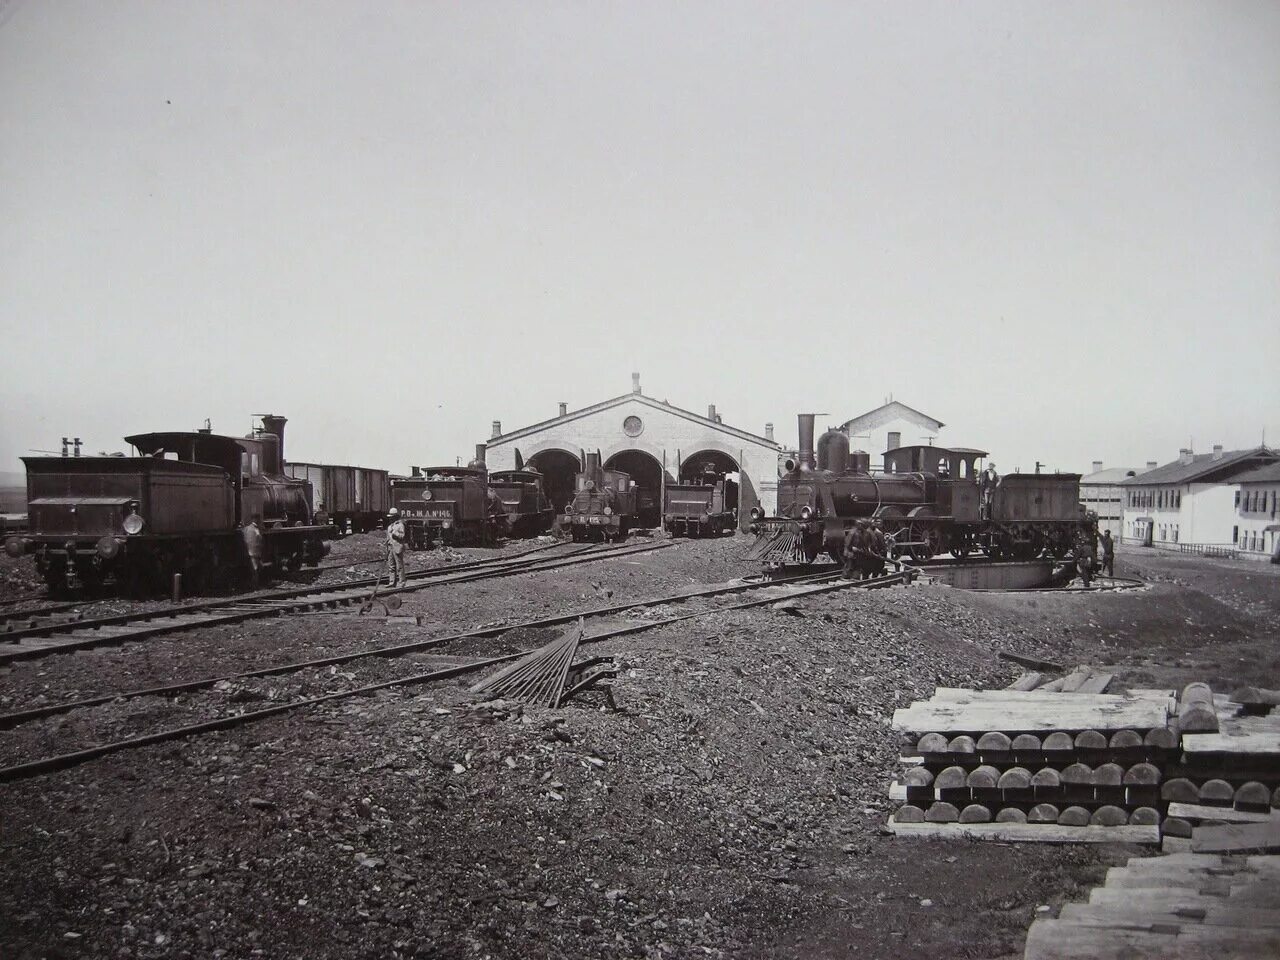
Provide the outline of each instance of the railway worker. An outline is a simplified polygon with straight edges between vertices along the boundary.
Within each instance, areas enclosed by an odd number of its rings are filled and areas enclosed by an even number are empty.
[[[404,556],[407,533],[404,523],[400,518],[398,507],[392,507],[388,514],[389,521],[386,528],[388,581],[390,586],[395,587],[404,585],[406,581]]]
[[[1086,589],[1090,588],[1093,572],[1094,551],[1089,538],[1081,531],[1077,536],[1074,547],[1074,555],[1078,575]]]
[[[857,579],[861,579],[862,569],[862,555],[865,548],[865,528],[861,519],[854,524],[847,528],[844,537],[842,579],[855,579],[854,573],[858,574]]]
[[[868,552],[867,556],[868,568],[868,576],[875,577],[882,575],[887,557],[887,541],[879,521],[872,520],[870,524],[868,540]]]
[[[250,575],[250,581],[252,589],[257,590],[260,586],[263,550],[263,537],[260,527],[260,515],[254,514],[247,525],[243,525],[241,533]]]
[[[1101,538],[1101,544],[1103,552],[1102,563],[1102,567],[1108,577],[1114,577],[1114,571],[1115,551],[1114,542],[1110,530],[1105,530]]]
[[[994,493],[999,481],[999,476],[994,462],[989,462],[980,477],[982,511],[984,518],[991,519],[991,505],[994,497]]]

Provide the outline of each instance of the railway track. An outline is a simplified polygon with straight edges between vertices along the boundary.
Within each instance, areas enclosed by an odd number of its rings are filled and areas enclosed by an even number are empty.
[[[17,662],[214,626],[233,624],[255,619],[368,603],[377,577],[324,586],[272,591],[247,597],[168,607],[160,610],[83,619],[69,623],[57,621],[0,634],[0,667]],[[670,541],[600,548],[593,545],[549,544],[526,551],[515,558],[499,557],[414,572],[405,586],[380,590],[377,597],[386,598],[438,586],[472,582],[643,553],[674,546]],[[546,558],[532,555],[557,547],[569,550]]]
[[[599,643],[706,616],[849,589],[874,589],[910,583],[916,573],[905,567],[893,573],[866,581],[842,580],[838,571],[805,574],[783,580],[758,579],[558,615],[379,648],[139,690],[121,692],[0,715],[0,729],[9,729],[26,722],[120,700],[144,697],[171,697],[214,687],[220,683],[250,680],[341,665],[374,658],[396,658],[432,650],[459,641],[497,636],[512,630],[547,628],[578,621],[601,621],[634,610],[720,598],[756,591],[771,591],[768,595],[725,605],[714,605],[661,618],[648,619],[591,632],[582,639],[582,644]],[[114,753],[241,726],[300,709],[393,688],[445,680],[516,660],[530,652],[523,650],[316,696],[194,723],[0,768],[0,783],[13,782],[70,768]]]

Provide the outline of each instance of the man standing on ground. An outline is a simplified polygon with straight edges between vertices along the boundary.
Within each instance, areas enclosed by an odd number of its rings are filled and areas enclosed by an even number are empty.
[[[1114,577],[1114,542],[1109,529],[1103,532],[1101,539],[1101,544],[1103,552],[1102,562],[1102,566],[1108,577]]]
[[[406,581],[404,554],[407,535],[405,526],[399,515],[399,508],[392,507],[388,513],[389,521],[386,530],[387,547],[388,551],[387,564],[389,586],[396,587],[404,585]]]
[[[864,528],[861,519],[847,527],[844,538],[843,558],[844,562],[842,577],[851,580],[856,578],[861,580],[862,552],[865,548]]]
[[[242,529],[242,540],[245,550],[250,577],[250,583],[253,590],[259,589],[261,577],[263,546],[263,537],[260,527],[260,518],[256,513]]]

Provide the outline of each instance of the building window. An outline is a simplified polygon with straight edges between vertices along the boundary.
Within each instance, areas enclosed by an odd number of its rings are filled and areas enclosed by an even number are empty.
[[[1180,509],[1181,505],[1181,491],[1177,491],[1176,496],[1176,505],[1175,503],[1176,508]]]
[[[1234,544],[1238,543],[1239,539],[1239,530],[1238,525],[1233,527],[1233,536],[1232,543]]]
[[[1234,504],[1236,508],[1240,508],[1241,498],[1241,491],[1237,490],[1235,493]]]

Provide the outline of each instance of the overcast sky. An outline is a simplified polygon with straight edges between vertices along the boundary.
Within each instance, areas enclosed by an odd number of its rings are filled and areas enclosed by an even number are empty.
[[[254,412],[287,414],[289,457],[390,467],[467,457],[497,418],[509,429],[625,392],[636,369],[648,394],[700,412],[713,401],[729,423],[794,442],[797,410],[852,417],[893,396],[947,423],[939,442],[986,447],[1005,469],[1039,460],[1065,470],[1175,458],[1178,446],[1280,444],[1280,3],[1041,3],[94,3],[0,1],[0,470],[20,469],[16,457],[78,433],[92,451],[120,449],[122,434],[212,423],[219,432],[244,432]]]

